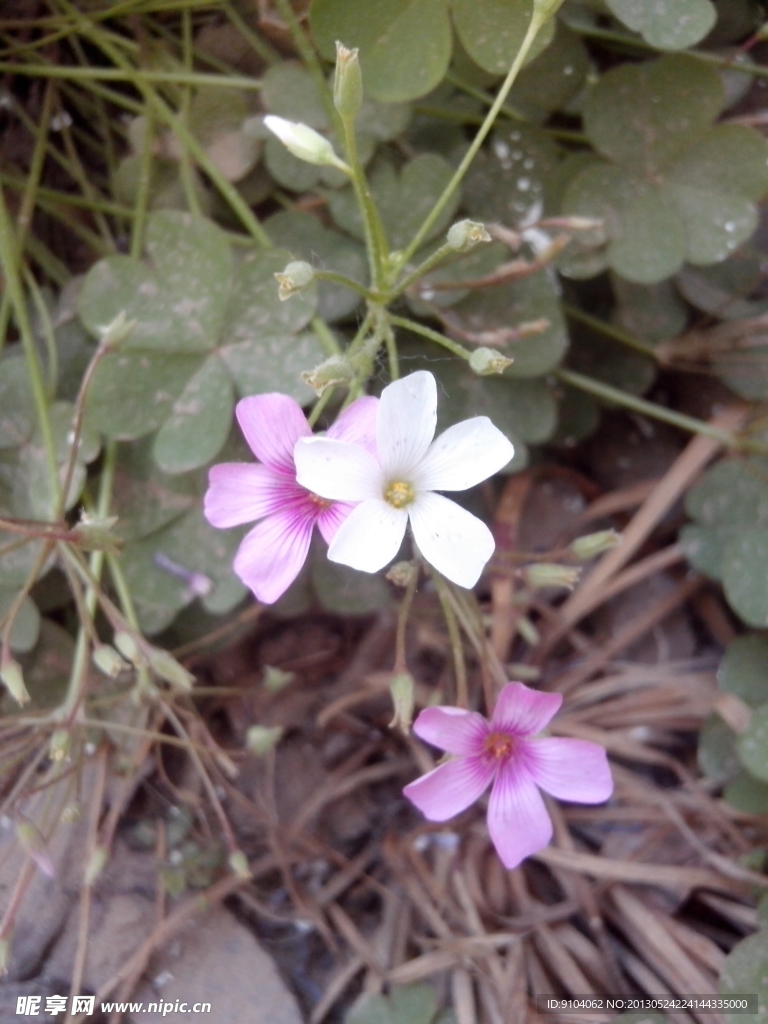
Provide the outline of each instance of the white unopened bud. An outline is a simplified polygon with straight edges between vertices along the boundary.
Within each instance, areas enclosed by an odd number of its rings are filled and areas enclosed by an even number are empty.
[[[286,147],[291,153],[299,159],[312,164],[334,166],[350,175],[351,171],[347,164],[337,156],[329,140],[310,127],[301,123],[293,122],[274,115],[267,115],[264,119],[264,124]]]
[[[314,279],[315,273],[311,265],[304,261],[293,261],[287,265],[283,271],[274,275],[279,285],[279,300],[284,301],[309,286]]]
[[[263,685],[269,692],[276,693],[280,691],[293,682],[296,677],[295,672],[286,671],[277,667],[268,665],[264,667]]]
[[[467,252],[480,243],[491,242],[492,238],[482,223],[466,219],[452,225],[447,234],[447,245],[458,252]]]
[[[16,660],[9,656],[4,658],[0,664],[0,679],[20,706],[29,702],[30,698],[25,686],[23,674],[21,666]]]
[[[277,745],[283,734],[284,730],[281,726],[270,727],[255,725],[247,729],[246,738],[246,745],[250,751],[258,756],[262,756],[272,750]]]
[[[246,879],[251,878],[251,873],[246,855],[242,850],[236,850],[229,856],[229,865],[232,870],[239,878]]]
[[[99,332],[101,337],[101,343],[104,347],[113,348],[119,347],[128,337],[132,332],[136,326],[136,321],[128,318],[125,311],[121,311],[109,324],[99,328]]]
[[[475,373],[481,376],[499,374],[512,364],[514,360],[504,356],[497,350],[485,347],[481,347],[474,350],[469,360],[469,366]]]

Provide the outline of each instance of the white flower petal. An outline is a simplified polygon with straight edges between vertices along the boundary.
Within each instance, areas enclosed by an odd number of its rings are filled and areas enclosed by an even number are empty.
[[[331,561],[338,562],[366,572],[376,572],[385,566],[397,555],[406,529],[408,516],[404,509],[397,509],[378,498],[363,502],[355,508],[340,528],[329,548],[328,556]]]
[[[408,508],[414,537],[422,554],[443,576],[463,587],[470,588],[475,585],[486,563],[493,553],[495,544],[492,534],[483,522],[447,498],[432,493],[418,495],[416,501]]]
[[[485,416],[478,416],[458,423],[444,431],[431,445],[419,467],[417,485],[427,490],[464,490],[477,484],[491,476],[505,466],[514,455],[514,446]]]
[[[361,446],[324,437],[303,438],[293,450],[298,483],[312,492],[324,498],[345,501],[361,501],[371,498],[381,499],[383,491],[383,480],[381,468],[372,455]]]
[[[436,426],[437,394],[435,377],[427,371],[418,371],[389,385],[382,391],[377,418],[377,444],[379,457],[385,477],[389,480],[402,479],[406,482],[425,454],[434,436]]]

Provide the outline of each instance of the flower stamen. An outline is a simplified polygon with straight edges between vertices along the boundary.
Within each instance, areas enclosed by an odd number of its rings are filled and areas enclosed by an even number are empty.
[[[385,492],[384,497],[387,502],[395,508],[399,509],[405,507],[413,502],[415,498],[415,493],[413,487],[408,483],[401,481],[395,481],[390,484]]]
[[[484,742],[484,748],[486,752],[491,754],[497,761],[507,760],[512,753],[515,745],[514,737],[502,732],[491,732],[486,738]]]
[[[313,492],[309,492],[310,501],[314,504],[318,506],[320,511],[325,511],[333,504],[333,500],[320,497],[319,495]]]

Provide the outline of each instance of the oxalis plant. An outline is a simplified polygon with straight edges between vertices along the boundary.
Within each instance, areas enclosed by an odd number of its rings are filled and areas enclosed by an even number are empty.
[[[712,124],[720,109],[714,71],[691,72],[690,58],[664,57],[651,66],[620,68],[606,74],[585,102],[583,143],[594,147],[561,190],[561,212],[547,218],[533,172],[552,159],[546,143],[520,129],[494,139],[493,155],[517,174],[518,196],[505,203],[515,229],[495,222],[495,171],[483,147],[528,59],[552,32],[559,1],[534,0],[515,58],[467,149],[451,163],[422,154],[402,172],[366,168],[370,137],[357,127],[365,102],[359,50],[337,43],[333,86],[308,124],[282,116],[279,66],[264,91],[268,116],[236,119],[237,168],[223,172],[205,138],[213,101],[185,96],[180,116],[140,78],[148,110],[133,120],[114,179],[136,203],[128,253],[105,255],[73,290],[71,301],[97,345],[70,372],[66,397],[56,385],[59,337],[47,301],[32,275],[18,272],[25,234],[0,200],[0,254],[7,281],[0,320],[16,322],[23,352],[0,362],[0,496],[2,548],[0,677],[18,707],[9,724],[10,770],[22,766],[5,806],[15,810],[42,764],[50,787],[86,752],[106,768],[104,734],[132,741],[122,752],[134,773],[163,726],[192,757],[221,826],[235,886],[249,870],[223,809],[213,778],[234,770],[191,711],[192,674],[155,638],[196,601],[211,617],[231,612],[249,596],[290,613],[292,596],[311,589],[334,611],[366,610],[390,592],[382,576],[402,590],[392,677],[393,725],[451,756],[404,788],[405,795],[430,821],[450,820],[490,789],[487,830],[500,860],[509,869],[550,843],[552,824],[540,792],[572,802],[603,803],[614,789],[605,751],[592,741],[543,736],[563,699],[515,681],[491,650],[473,588],[493,556],[503,559],[485,522],[448,498],[519,464],[526,446],[552,436],[540,410],[554,407],[548,372],[569,395],[590,395],[711,438],[751,458],[717,466],[690,495],[686,545],[693,565],[724,583],[732,607],[753,627],[766,625],[766,591],[744,584],[744,563],[764,558],[763,438],[696,420],[558,363],[567,345],[550,269],[556,264],[576,280],[610,269],[617,294],[634,317],[656,287],[672,320],[680,311],[662,289],[672,273],[689,302],[712,302],[691,264],[714,265],[750,236],[765,183],[765,143],[751,130]],[[765,763],[765,694],[753,677],[765,655],[764,636],[749,636],[729,648],[720,684],[755,713],[747,729],[714,717],[701,740],[702,769],[733,788],[768,778]],[[335,220],[364,244],[364,255],[276,216],[269,235],[231,182],[252,169],[259,146],[276,181],[296,190],[323,182]],[[456,688],[452,703],[416,711],[415,683],[406,661],[406,628],[418,586],[427,581],[437,595],[454,655]],[[23,657],[37,642],[42,623],[31,593],[39,581],[53,577],[65,585],[78,615],[66,693],[26,707],[40,679],[25,678]],[[579,538],[547,561],[515,560],[522,598],[516,628],[532,643],[538,637],[524,605],[539,588],[573,588],[581,565],[621,543],[615,531],[602,531]],[[455,317],[445,296],[523,279],[532,283],[519,317],[489,326],[486,309]],[[19,815],[16,832],[30,859],[0,928],[0,951],[7,956],[16,916],[33,871],[52,871],[45,843],[63,809],[55,806],[42,829]],[[692,338],[659,345],[572,308],[573,318],[660,366],[695,357]],[[649,96],[641,115],[653,123],[655,104],[691,100],[673,131],[662,123],[652,138],[616,127],[616,103],[635,104]],[[257,250],[212,222],[190,153],[258,244]],[[129,788],[95,826],[84,876],[90,888],[103,871]],[[158,164],[182,193],[189,212],[148,209]],[[723,146],[739,153],[750,172],[706,176],[698,167]],[[453,391],[428,368],[441,349],[469,371]],[[658,25],[617,0],[610,9],[653,44]],[[483,694],[470,693],[462,646],[465,638],[483,663]],[[475,207],[489,213],[454,221],[461,185],[476,174]],[[280,741],[282,729],[254,726],[247,737],[252,752],[265,755]],[[520,398],[535,407],[534,426],[514,419],[514,381],[532,383]],[[755,382],[714,357],[716,370],[747,398]],[[485,401],[503,377],[508,414],[485,416]],[[322,260],[291,259],[305,229]],[[353,576],[364,580],[349,608],[332,604]],[[350,339],[332,325],[362,304],[362,314]],[[398,200],[418,178],[429,201],[409,207]],[[470,51],[466,4],[455,3],[452,14]],[[693,29],[703,37],[715,15],[703,0]],[[716,498],[731,486],[746,498],[737,513]],[[118,69],[126,62],[113,40],[99,43]],[[320,38],[326,16],[333,5],[318,2],[313,13]],[[95,31],[88,19],[64,5],[88,39]],[[390,88],[375,65],[371,77],[382,99]],[[412,557],[393,564],[405,538]],[[308,66],[320,67],[300,32]],[[533,258],[505,258],[525,244]],[[717,207],[714,227],[705,215],[708,202]],[[41,171],[43,133],[33,167]]]

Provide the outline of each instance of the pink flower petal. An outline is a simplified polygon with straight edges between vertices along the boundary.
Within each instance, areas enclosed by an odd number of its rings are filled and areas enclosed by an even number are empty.
[[[377,439],[378,455],[385,475],[391,480],[403,479],[407,482],[426,452],[434,436],[436,425],[437,392],[435,377],[427,371],[417,371],[404,378],[395,381],[383,389],[377,416]]]
[[[379,399],[371,396],[364,396],[351,403],[349,407],[342,412],[334,423],[327,431],[327,437],[362,446],[375,457],[377,453],[376,442],[376,422]]]
[[[288,396],[280,393],[268,393],[242,399],[236,406],[237,419],[248,444],[258,459],[270,467],[295,476],[293,453],[297,441],[303,437],[311,436],[311,431],[304,414],[297,402]]]
[[[307,557],[315,518],[308,509],[297,506],[275,514],[264,520],[248,533],[241,543],[234,561],[234,571],[262,603],[271,604],[278,600],[298,575]]]
[[[541,796],[533,780],[524,768],[513,762],[508,762],[498,773],[490,797],[488,813],[488,825],[490,837],[501,860],[508,869],[516,868],[523,859],[546,846],[552,838],[552,823]]]
[[[213,466],[209,473],[209,486],[204,499],[204,513],[209,523],[218,528],[227,528],[258,520],[281,508],[301,490],[292,478],[265,465],[240,463],[226,463]]]
[[[329,507],[321,512],[317,520],[317,524],[321,534],[328,545],[332,543],[339,529],[344,522],[356,506],[353,504],[335,501],[331,503]]]
[[[533,690],[518,681],[506,685],[502,690],[493,713],[491,724],[492,729],[506,732],[518,736],[534,735],[541,731],[551,720],[560,708],[563,699],[561,694]]]
[[[480,797],[492,780],[495,766],[482,757],[468,757],[449,761],[403,788],[403,792],[430,821],[444,821],[462,812]]]
[[[413,730],[423,740],[451,754],[467,756],[481,754],[484,740],[488,734],[489,728],[486,719],[478,713],[454,707],[428,707],[421,712],[414,723]]]
[[[567,738],[544,738],[525,742],[525,765],[536,783],[548,793],[559,799],[590,804],[603,802],[609,798],[613,791],[613,781],[605,749],[593,742]]]

